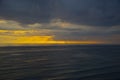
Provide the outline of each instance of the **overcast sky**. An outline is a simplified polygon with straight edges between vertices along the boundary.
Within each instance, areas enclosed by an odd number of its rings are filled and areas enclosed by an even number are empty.
[[[3,30],[7,30],[8,32],[12,30],[36,30],[39,32],[33,32],[32,34],[28,32],[27,35],[54,35],[56,40],[96,40],[103,41],[107,42],[120,44],[120,0],[0,0],[0,29]],[[0,35],[7,35],[7,33],[1,32],[0,31]]]

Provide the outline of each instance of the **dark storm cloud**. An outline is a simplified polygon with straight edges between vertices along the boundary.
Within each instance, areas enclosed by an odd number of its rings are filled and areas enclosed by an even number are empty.
[[[61,14],[62,19],[63,19],[70,22],[80,24],[82,24],[94,26],[108,26],[119,25],[120,23],[120,0],[60,0],[62,5],[63,10],[64,8],[64,13],[62,10],[60,11],[62,15]]]
[[[0,18],[8,19],[11,20],[15,20],[24,23],[46,23],[50,21],[51,19],[56,18],[60,18],[65,21],[78,24],[94,26],[109,26],[120,25],[120,0],[0,0]]]
[[[53,0],[0,0],[0,17],[6,19],[19,21],[23,23],[29,23],[42,22],[42,23],[50,21],[51,17],[52,17],[52,13],[53,9],[52,5],[53,1],[52,3]]]

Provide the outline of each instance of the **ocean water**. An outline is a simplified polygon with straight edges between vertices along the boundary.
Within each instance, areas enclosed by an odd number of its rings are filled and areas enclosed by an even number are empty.
[[[31,46],[11,47],[0,47],[0,80],[120,80],[120,46],[118,45],[80,45],[75,45],[73,46]]]

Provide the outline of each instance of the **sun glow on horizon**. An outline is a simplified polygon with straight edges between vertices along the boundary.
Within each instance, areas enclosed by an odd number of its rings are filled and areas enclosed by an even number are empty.
[[[62,44],[67,44],[65,45],[70,44],[98,44],[101,42],[93,41],[78,41],[72,40],[74,41],[66,40],[56,40],[54,39],[54,35],[44,36],[46,35],[42,36],[40,36],[36,35],[38,36],[34,35],[26,35],[26,32],[31,32],[29,31],[16,30],[12,31],[4,30],[0,30],[0,45],[3,45],[1,46],[6,45],[47,45]]]

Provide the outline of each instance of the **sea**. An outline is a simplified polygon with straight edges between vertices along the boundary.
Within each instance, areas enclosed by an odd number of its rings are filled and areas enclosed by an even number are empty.
[[[52,46],[15,46],[9,47],[11,46],[5,47],[0,47],[0,80],[120,80],[120,45],[54,45]]]

